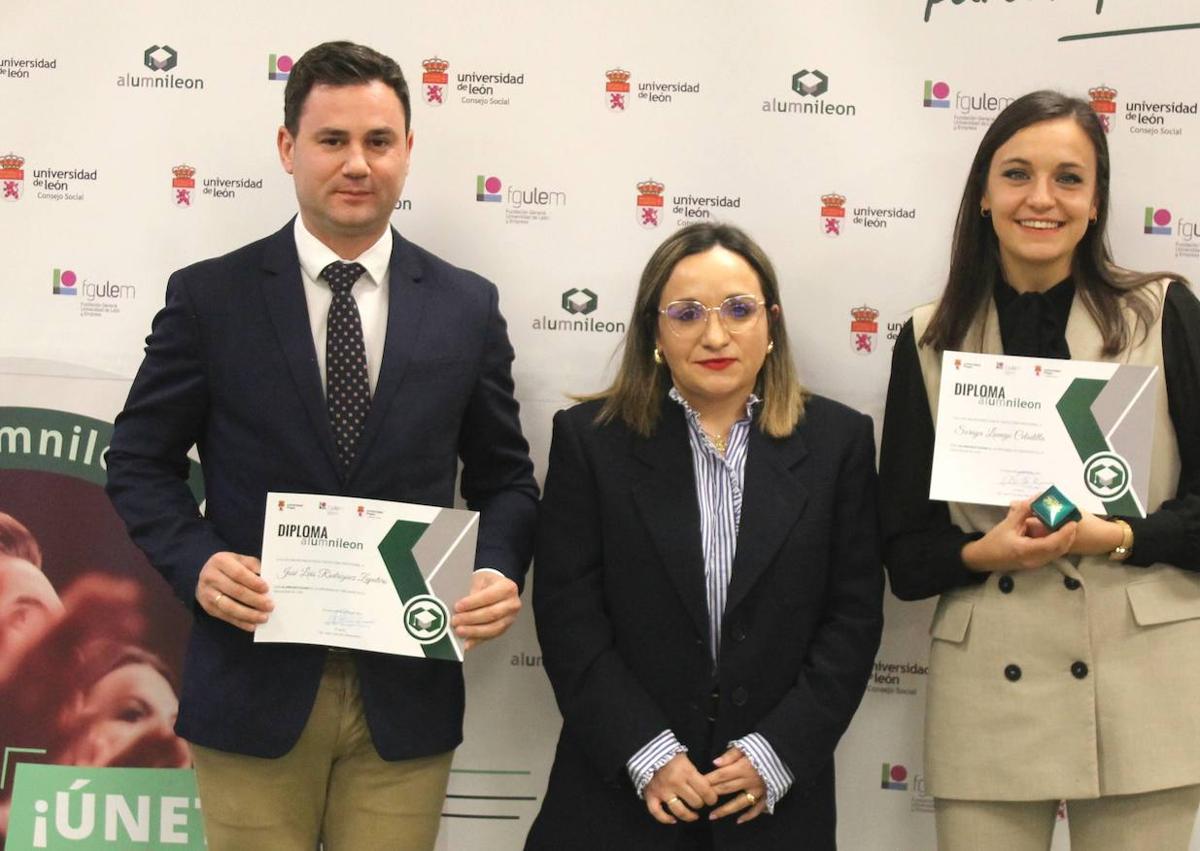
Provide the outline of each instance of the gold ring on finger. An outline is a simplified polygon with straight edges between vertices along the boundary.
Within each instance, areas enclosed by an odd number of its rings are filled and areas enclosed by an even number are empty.
[[[755,795],[749,791],[745,791],[744,794],[748,800],[751,806],[755,805],[757,803],[757,799]]]
[[[681,800],[680,796],[676,795],[668,799],[666,804],[669,808],[672,804]]]
[[[221,592],[217,592],[213,599],[213,603],[214,607],[218,605],[225,595]]]

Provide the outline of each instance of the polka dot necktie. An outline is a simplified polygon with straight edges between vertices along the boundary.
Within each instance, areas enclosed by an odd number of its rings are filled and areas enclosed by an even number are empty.
[[[371,401],[366,357],[360,314],[350,289],[366,270],[361,264],[336,261],[325,267],[320,276],[330,284],[333,296],[327,319],[326,354],[326,388],[327,406],[343,473],[347,472],[354,458],[357,444]]]

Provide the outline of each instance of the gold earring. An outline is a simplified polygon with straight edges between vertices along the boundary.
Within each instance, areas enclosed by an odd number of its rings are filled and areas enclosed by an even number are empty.
[[[1098,215],[1093,214],[1089,219],[1089,225],[1095,225],[1098,221]]]
[[[981,206],[980,210],[980,214],[982,218],[990,218],[991,213],[990,209]]]
[[[766,348],[766,353],[769,354],[774,350],[774,344],[773,340],[769,340],[768,344]]]
[[[655,364],[659,365],[663,365],[663,358],[660,350],[656,345],[652,354]]]

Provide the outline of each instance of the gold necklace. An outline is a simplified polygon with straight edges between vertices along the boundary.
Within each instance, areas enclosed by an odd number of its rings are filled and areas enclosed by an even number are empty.
[[[727,442],[727,437],[720,435],[715,435],[706,430],[702,429],[703,432],[718,453],[724,455],[726,450]]]

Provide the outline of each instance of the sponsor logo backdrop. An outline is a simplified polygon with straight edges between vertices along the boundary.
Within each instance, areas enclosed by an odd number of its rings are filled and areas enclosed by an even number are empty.
[[[0,278],[0,472],[0,509],[25,522],[43,543],[46,575],[63,597],[90,571],[132,580],[144,622],[122,625],[121,638],[149,649],[177,674],[187,615],[129,546],[99,493],[105,430],[119,409],[171,270],[273,232],[295,211],[293,190],[274,153],[284,82],[304,49],[328,37],[361,40],[397,57],[411,82],[415,144],[412,174],[392,222],[408,238],[497,282],[515,348],[518,394],[539,477],[544,471],[552,412],[607,381],[641,267],[657,243],[682,223],[724,219],[748,229],[775,260],[801,372],[809,386],[880,418],[894,337],[913,308],[937,294],[947,268],[949,238],[966,170],[984,128],[1012,98],[1038,87],[1058,87],[1087,98],[1107,121],[1114,173],[1110,237],[1118,260],[1135,268],[1169,268],[1200,278],[1198,175],[1187,139],[1200,131],[1191,61],[1200,31],[1125,32],[1193,22],[1188,0],[1038,0],[962,4],[931,0],[846,4],[798,0],[737,4],[617,1],[573,4],[526,0],[483,6],[458,0],[359,1],[354,15],[282,14],[284,6],[211,0],[202,17],[180,0],[133,0],[113,10],[57,0],[16,0],[0,38],[0,231],[6,251]],[[559,722],[528,611],[508,636],[469,654],[467,740],[457,756],[439,842],[442,849],[518,849],[544,791]],[[921,748],[930,606],[888,600],[885,638],[861,709],[838,752],[840,840],[854,850],[932,848],[932,802],[925,792]],[[79,848],[89,800],[96,811],[87,848],[153,847],[163,822],[181,834],[192,830],[195,803],[174,775],[103,777],[90,768],[59,774],[14,766],[47,761],[47,741],[6,740],[0,801],[24,841]],[[160,750],[128,764],[170,768]],[[91,587],[93,598],[126,591]],[[151,796],[143,818],[137,795]]]

